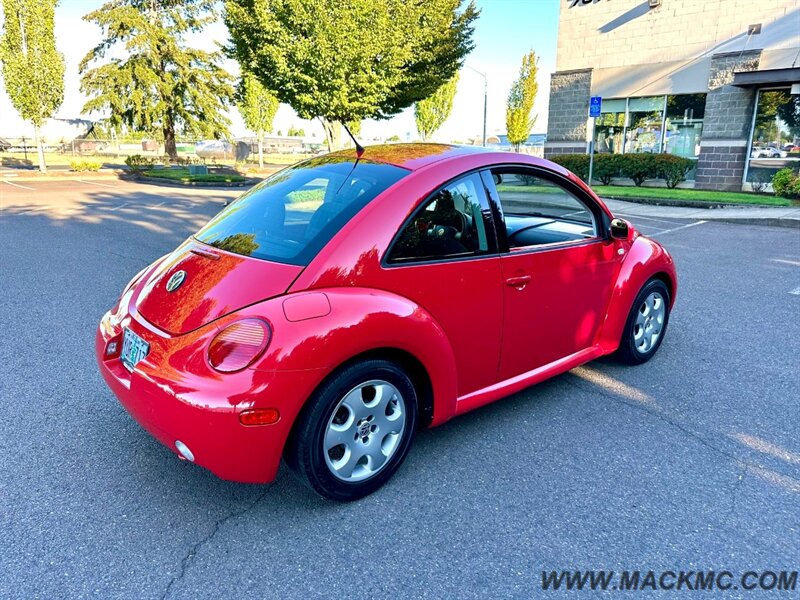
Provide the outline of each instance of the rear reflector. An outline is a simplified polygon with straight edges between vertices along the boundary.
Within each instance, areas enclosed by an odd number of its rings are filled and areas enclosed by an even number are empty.
[[[219,372],[234,372],[244,369],[254,362],[266,348],[271,338],[271,333],[268,325],[263,320],[250,318],[235,322],[224,329],[213,339],[209,347],[208,356],[211,366]]]
[[[239,416],[240,424],[248,426],[269,425],[277,422],[280,417],[279,410],[272,408],[268,408],[266,409],[249,409],[242,412]]]

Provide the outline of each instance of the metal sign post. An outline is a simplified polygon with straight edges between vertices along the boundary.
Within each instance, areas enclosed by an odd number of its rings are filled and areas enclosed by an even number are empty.
[[[596,118],[601,115],[601,107],[602,99],[600,96],[590,97],[589,115],[591,119],[591,135],[588,148],[590,157],[588,179],[587,184],[591,186],[593,170],[593,163],[596,123]]]

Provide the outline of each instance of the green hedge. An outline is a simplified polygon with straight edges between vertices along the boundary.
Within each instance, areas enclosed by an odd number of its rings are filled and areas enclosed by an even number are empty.
[[[130,169],[136,172],[140,172],[152,168],[155,162],[152,158],[142,156],[137,154],[138,155],[132,155],[127,157],[124,162]]]
[[[604,185],[609,185],[613,177],[626,177],[632,179],[636,186],[641,186],[647,179],[663,179],[669,188],[673,188],[686,179],[686,175],[695,162],[690,159],[665,153],[661,154],[639,153],[627,153],[625,154],[596,154],[594,158],[593,173],[593,179],[600,180]],[[585,154],[568,154],[555,156],[549,159],[566,168],[583,180],[588,179],[589,163],[589,156]]]
[[[778,196],[791,199],[800,199],[800,173],[796,172],[790,168],[783,168],[776,173],[772,179],[772,184],[774,192]]]
[[[102,162],[99,160],[90,159],[74,159],[70,160],[70,170],[78,172],[97,172],[102,166]]]
[[[588,177],[589,165],[589,156],[585,154],[565,154],[551,157],[549,160],[558,164],[569,170],[581,179],[585,181]]]
[[[599,180],[605,185],[610,185],[613,177],[618,177],[620,172],[623,155],[617,154],[596,154],[594,158],[593,173],[593,179]]]

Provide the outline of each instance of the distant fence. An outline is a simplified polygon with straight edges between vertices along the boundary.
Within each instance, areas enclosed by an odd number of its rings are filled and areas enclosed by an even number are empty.
[[[77,156],[89,155],[100,156],[128,156],[136,154],[151,156],[157,156],[165,154],[163,143],[153,140],[78,138],[69,140],[62,139],[57,141],[45,138],[43,141],[44,151],[53,152]],[[9,152],[36,152],[37,148],[33,138],[23,137],[1,137],[0,142],[0,151]],[[197,140],[182,140],[176,142],[176,148],[179,154],[194,154]]]

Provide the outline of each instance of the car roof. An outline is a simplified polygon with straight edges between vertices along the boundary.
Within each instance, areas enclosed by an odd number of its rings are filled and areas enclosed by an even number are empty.
[[[442,160],[459,156],[487,152],[484,147],[465,146],[431,143],[398,143],[366,146],[360,159],[389,164],[413,171]],[[355,148],[332,153],[327,156],[355,159],[357,155]]]

